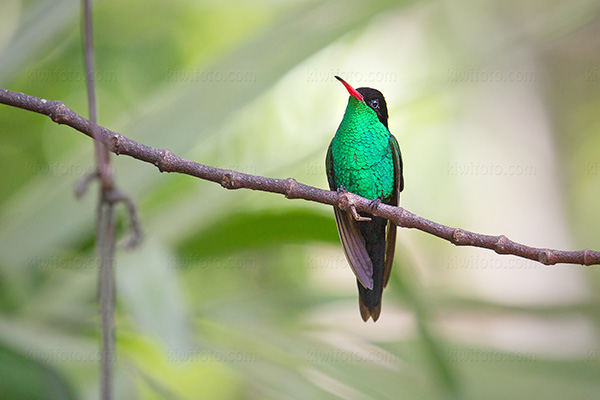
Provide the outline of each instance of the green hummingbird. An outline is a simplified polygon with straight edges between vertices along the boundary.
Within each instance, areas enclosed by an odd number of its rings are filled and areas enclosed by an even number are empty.
[[[328,148],[326,159],[326,171],[330,190],[347,191],[372,200],[372,206],[376,207],[381,202],[395,206],[399,205],[399,197],[404,185],[401,154],[397,141],[388,128],[388,112],[384,96],[376,89],[364,87],[355,89],[337,75],[335,78],[345,86],[350,95],[344,116]],[[359,294],[359,307],[362,319],[366,322],[371,317],[375,323],[380,316],[383,287],[387,285],[390,275],[395,251],[396,233],[396,226],[385,219],[368,214],[358,222],[350,212],[334,208],[337,228],[346,257],[356,277]]]

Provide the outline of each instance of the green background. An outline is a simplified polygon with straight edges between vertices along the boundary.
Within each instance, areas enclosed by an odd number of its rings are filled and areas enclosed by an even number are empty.
[[[293,177],[304,183],[325,188],[324,158],[327,146],[343,115],[348,93],[332,76],[340,75],[355,87],[372,86],[385,93],[390,112],[390,126],[403,152],[406,185],[400,203],[409,210],[439,223],[490,234],[502,234],[528,245],[565,249],[600,249],[598,196],[600,189],[600,5],[597,1],[310,1],[132,1],[94,3],[96,79],[100,124],[140,142],[209,165],[278,178]],[[226,191],[217,185],[185,176],[159,173],[154,166],[122,156],[112,158],[118,184],[138,202],[146,242],[137,251],[117,251],[117,349],[115,391],[117,399],[445,399],[589,399],[600,393],[599,282],[597,267],[545,266],[480,249],[460,248],[418,231],[399,230],[397,260],[384,300],[382,315],[377,324],[361,322],[355,280],[342,254],[331,207],[254,191]],[[73,185],[94,166],[91,139],[46,117],[0,105],[0,399],[98,399],[99,321],[94,243],[96,187],[81,200],[73,198]],[[3,0],[0,4],[0,87],[62,102],[87,117],[79,3],[65,0]],[[127,234],[124,209],[119,209],[119,236]]]

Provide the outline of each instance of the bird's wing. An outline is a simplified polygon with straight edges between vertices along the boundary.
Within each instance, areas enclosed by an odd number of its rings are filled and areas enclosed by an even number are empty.
[[[359,282],[367,289],[373,289],[373,281],[372,277],[373,271],[373,264],[367,252],[363,238],[356,221],[350,213],[341,210],[334,206],[335,215],[338,232],[347,260]],[[326,171],[330,190],[337,190],[338,188],[334,178],[332,149],[330,144],[327,154],[326,161]]]
[[[394,170],[394,185],[392,195],[389,204],[391,205],[398,206],[400,193],[403,190],[404,186],[402,159],[398,143],[394,136],[390,134],[389,148],[392,154]],[[386,245],[384,279],[383,283],[385,288],[389,280],[391,273],[395,251],[396,243],[396,234],[397,226],[389,221],[387,222]]]
[[[334,208],[338,231],[346,257],[352,269],[358,280],[366,289],[373,289],[373,281],[372,277],[373,271],[373,264],[367,252],[363,238],[356,221],[350,213]]]

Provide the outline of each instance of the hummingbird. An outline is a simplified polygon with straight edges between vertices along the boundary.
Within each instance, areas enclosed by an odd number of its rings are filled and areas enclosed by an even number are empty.
[[[355,89],[340,77],[335,76],[346,88],[350,96],[343,118],[328,148],[326,159],[326,172],[330,190],[347,191],[371,200],[371,205],[374,209],[380,203],[398,206],[400,193],[404,186],[402,160],[398,142],[388,129],[388,113],[386,101],[382,93],[376,89],[365,87]],[[389,280],[395,251],[396,233],[396,226],[385,219],[367,213],[358,220],[349,212],[334,207],[337,229],[348,262],[356,277],[359,295],[359,309],[362,318],[366,323],[370,317],[375,322],[380,317],[382,293]]]

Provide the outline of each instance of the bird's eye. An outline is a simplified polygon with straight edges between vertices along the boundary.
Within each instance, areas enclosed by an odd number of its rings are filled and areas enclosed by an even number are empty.
[[[371,105],[374,109],[378,109],[379,107],[379,103],[378,99],[374,99],[371,101]]]

